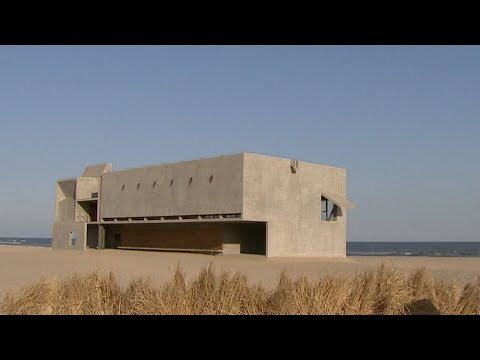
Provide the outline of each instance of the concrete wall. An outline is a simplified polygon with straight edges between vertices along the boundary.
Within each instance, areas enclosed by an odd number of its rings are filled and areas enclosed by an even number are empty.
[[[226,213],[241,213],[243,196],[243,154],[237,154],[206,159],[132,169],[107,173],[102,176],[100,197],[100,216],[104,218],[125,217],[194,215]],[[214,177],[210,183],[210,176]],[[172,179],[174,184],[169,185]]]
[[[76,211],[75,210],[76,204],[75,200],[76,188],[76,179],[69,179],[65,180],[61,180],[56,183],[55,206],[55,213],[52,231],[52,249],[84,249],[85,243],[84,238],[85,224],[79,224],[75,222]],[[71,231],[75,231],[77,240],[75,246],[70,246],[70,238],[69,236]]]
[[[68,249],[85,250],[86,246],[86,223],[80,223],[63,221],[61,222],[56,222],[53,224],[52,239],[52,249]],[[73,230],[76,234],[76,242],[75,246],[70,246],[70,234]]]
[[[74,221],[75,217],[75,203],[76,183],[76,179],[69,179],[67,180],[59,181],[56,185],[55,210],[55,214],[54,221]]]
[[[104,173],[111,171],[112,165],[109,163],[86,166],[81,177],[61,180],[57,181],[55,192],[55,200],[54,221],[52,231],[52,248],[57,249],[80,249],[84,250],[86,246],[86,239],[87,235],[85,222],[92,220],[89,215],[77,202],[77,200],[91,198],[93,193],[99,192],[99,176]],[[70,246],[70,231],[76,232],[77,238],[75,246]]]
[[[271,257],[282,256],[338,256],[342,257],[346,256],[346,209],[342,209],[342,216],[338,217],[336,221],[321,221],[321,202],[322,190],[346,197],[346,173],[345,169],[299,161],[299,171],[295,174],[290,171],[291,159],[286,159],[254,154],[245,154],[244,163],[243,220],[267,221],[267,256]]]
[[[76,199],[87,199],[92,197],[92,193],[98,193],[99,191],[99,178],[89,177],[78,177],[77,179],[76,192]]]

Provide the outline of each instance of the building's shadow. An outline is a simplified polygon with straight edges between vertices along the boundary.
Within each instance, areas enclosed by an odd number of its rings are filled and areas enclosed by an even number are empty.
[[[440,315],[440,313],[436,307],[434,305],[431,300],[424,298],[426,299],[422,299],[414,301],[408,304],[406,309],[408,314],[413,315]]]

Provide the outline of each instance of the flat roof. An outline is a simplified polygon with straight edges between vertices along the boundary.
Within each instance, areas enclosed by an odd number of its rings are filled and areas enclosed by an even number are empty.
[[[161,166],[173,165],[192,162],[204,160],[208,160],[225,157],[232,157],[239,156],[245,154],[257,156],[268,157],[276,159],[291,160],[297,160],[303,163],[318,165],[340,169],[346,169],[344,168],[335,166],[316,162],[306,161],[294,158],[289,158],[269,155],[265,154],[250,152],[239,152],[241,153],[227,154],[208,157],[203,157],[189,160],[185,160],[174,162],[161,163],[134,167],[116,170],[112,170],[111,172],[104,173],[107,174],[116,172],[129,171],[144,168],[154,167]]]
[[[139,166],[129,168],[114,170],[101,174],[100,176],[107,174],[133,170],[152,167],[173,165],[192,162],[204,160],[208,160],[225,157],[233,157],[242,155],[246,154],[255,156],[259,156],[285,160],[297,160],[303,163],[315,165],[319,165],[332,168],[346,170],[346,168],[335,166],[317,162],[308,161],[304,161],[300,159],[293,157],[283,157],[264,154],[251,152],[242,152],[238,153],[219,155],[207,157],[203,157],[189,160],[185,160],[174,162],[161,163],[149,165]],[[75,177],[74,178],[60,179],[56,182],[69,181],[78,179]]]

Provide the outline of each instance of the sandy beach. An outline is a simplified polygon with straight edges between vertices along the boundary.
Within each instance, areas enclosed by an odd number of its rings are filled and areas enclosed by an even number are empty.
[[[476,281],[480,273],[480,258],[426,257],[397,257],[357,256],[340,259],[336,258],[270,258],[254,255],[218,255],[214,256],[199,254],[120,250],[107,249],[99,251],[95,250],[80,251],[60,250],[53,251],[50,247],[10,246],[0,246],[0,297],[9,289],[15,289],[36,281],[43,276],[63,276],[75,273],[84,273],[96,269],[111,270],[116,274],[120,284],[124,285],[139,277],[149,277],[157,283],[170,278],[177,263],[181,265],[188,277],[196,275],[201,268],[213,263],[216,270],[228,270],[245,273],[251,282],[260,283],[270,288],[275,285],[280,272],[284,267],[293,277],[304,273],[315,279],[326,274],[346,275],[377,268],[382,262],[396,266],[402,271],[409,272],[424,266],[438,279],[452,280],[461,283]]]

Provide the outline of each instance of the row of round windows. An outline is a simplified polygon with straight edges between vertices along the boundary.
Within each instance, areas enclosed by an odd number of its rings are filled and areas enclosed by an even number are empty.
[[[155,181],[153,181],[152,186],[153,190],[157,185],[157,182]],[[189,186],[193,181],[193,177],[190,177],[188,182]],[[213,180],[213,175],[210,175],[209,178],[209,182],[210,184]],[[139,190],[141,186],[141,183],[137,183],[136,189]],[[172,186],[174,182],[174,181],[172,178],[169,183],[169,186]],[[124,183],[121,188],[122,191],[124,191],[126,187]]]

